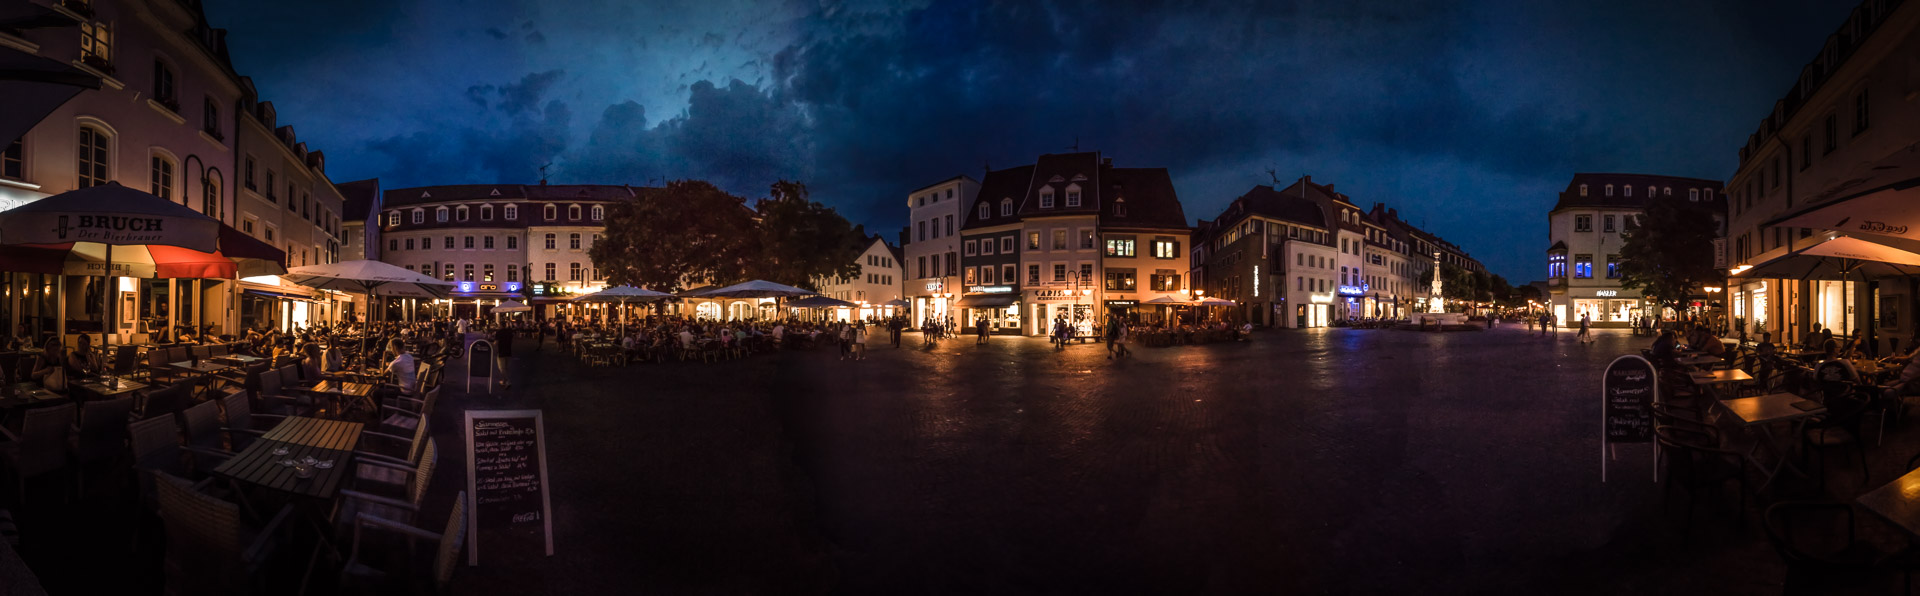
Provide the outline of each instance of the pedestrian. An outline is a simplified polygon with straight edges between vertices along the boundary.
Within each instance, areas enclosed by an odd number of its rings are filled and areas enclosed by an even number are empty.
[[[1536,320],[1532,317],[1524,317],[1530,334],[1534,332],[1535,328]]]
[[[869,336],[864,321],[851,328],[851,333],[853,341],[854,356],[854,360],[859,361],[864,360]]]
[[[1590,314],[1583,312],[1580,317],[1577,338],[1583,343],[1591,343],[1592,339],[1590,332]]]
[[[985,345],[988,341],[989,324],[985,317],[981,317],[976,320],[976,325],[977,345]]]
[[[893,348],[898,349],[901,347],[902,336],[905,322],[901,317],[895,316],[889,320],[889,325],[891,343]]]
[[[1107,323],[1104,335],[1106,342],[1106,347],[1108,352],[1107,359],[1113,359],[1116,351],[1116,345],[1119,339],[1120,327],[1118,318],[1109,315],[1107,319]]]
[[[500,373],[500,380],[502,387],[511,387],[507,377],[508,366],[512,356],[512,345],[514,333],[510,327],[502,326],[494,332],[496,364]]]

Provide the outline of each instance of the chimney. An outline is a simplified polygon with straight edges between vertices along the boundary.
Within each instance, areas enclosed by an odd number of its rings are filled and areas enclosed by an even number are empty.
[[[1102,157],[1102,165],[1106,167],[1111,167],[1112,163],[1111,157]]]
[[[1335,184],[1328,184],[1324,186],[1328,193],[1336,194],[1338,193],[1334,193],[1335,188]]]

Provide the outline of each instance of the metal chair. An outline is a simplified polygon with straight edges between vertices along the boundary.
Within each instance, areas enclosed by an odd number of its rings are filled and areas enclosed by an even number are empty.
[[[1656,426],[1655,439],[1666,454],[1667,462],[1665,469],[1663,507],[1670,507],[1672,493],[1677,485],[1684,483],[1688,491],[1686,526],[1690,533],[1693,513],[1703,489],[1709,489],[1714,496],[1719,496],[1721,486],[1730,481],[1737,483],[1739,494],[1739,507],[1731,517],[1737,525],[1744,517],[1748,490],[1746,481],[1749,462],[1740,452],[1720,447],[1716,436],[1675,426]]]
[[[412,466],[405,466],[364,458],[354,462],[353,488],[340,491],[341,499],[336,502],[333,519],[343,535],[353,521],[360,513],[368,513],[382,518],[405,523],[413,523],[425,496],[437,463],[437,449],[430,438],[426,443],[418,462]]]
[[[266,414],[252,414],[249,397],[244,394],[234,394],[222,400],[224,423],[222,429],[226,434],[230,451],[238,451],[254,438],[264,434],[265,430],[258,428],[254,420],[271,421],[277,423],[286,417]]]
[[[1770,506],[1763,515],[1763,525],[1770,543],[1787,567],[1783,590],[1789,594],[1816,593],[1869,593],[1878,579],[1875,575],[1891,571],[1883,565],[1889,561],[1889,554],[1881,551],[1868,542],[1857,540],[1854,509],[1845,503],[1783,502]],[[1840,522],[1844,529],[1844,540],[1834,540],[1842,536],[1833,522]],[[1801,528],[1810,522],[1818,524],[1810,528]],[[1796,529],[1811,529],[1811,532],[1796,532]]]

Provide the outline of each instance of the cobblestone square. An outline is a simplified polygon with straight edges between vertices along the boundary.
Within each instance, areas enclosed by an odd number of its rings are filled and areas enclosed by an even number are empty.
[[[545,351],[520,359],[514,396],[468,398],[463,407],[542,407],[548,413],[558,553],[553,559],[464,573],[464,586],[535,582],[550,593],[638,590],[687,594],[778,593],[1512,593],[1772,593],[1783,573],[1758,526],[1732,527],[1733,497],[1696,510],[1691,537],[1684,534],[1683,499],[1664,515],[1648,446],[1623,446],[1610,483],[1600,483],[1598,372],[1613,358],[1648,341],[1607,329],[1588,345],[1566,332],[1545,339],[1508,324],[1490,332],[1431,333],[1345,329],[1259,333],[1248,343],[1137,349],[1135,358],[1113,361],[1094,343],[1057,352],[1041,338],[997,338],[980,347],[969,336],[926,350],[912,334],[899,351],[877,343],[868,361],[841,361],[831,348],[720,362],[585,368]]]

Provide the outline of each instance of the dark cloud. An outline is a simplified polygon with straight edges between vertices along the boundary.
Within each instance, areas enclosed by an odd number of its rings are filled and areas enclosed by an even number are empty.
[[[526,74],[520,81],[501,86],[498,90],[500,101],[497,108],[510,115],[515,115],[534,107],[550,88],[564,76],[565,71],[557,69],[543,72]]]
[[[1735,150],[1850,5],[1774,0],[1629,0],[1583,3],[1298,0],[1294,1],[932,0],[908,9],[881,2],[790,0],[738,10],[720,3],[656,4],[584,0],[536,25],[524,0],[468,0],[486,18],[451,28],[526,41],[442,57],[375,76],[339,76],[310,102],[335,101],[339,85],[365,84],[362,97],[431,85],[442,91],[396,97],[397,123],[319,122],[303,130],[320,145],[335,133],[368,150],[334,159],[338,178],[382,173],[394,185],[531,180],[551,160],[570,182],[642,183],[675,178],[706,178],[733,192],[756,195],[779,177],[805,180],[818,197],[877,230],[901,223],[900,195],[930,181],[1030,162],[1038,153],[1097,148],[1124,165],[1171,168],[1190,217],[1209,218],[1273,167],[1283,179],[1310,173],[1361,200],[1388,202],[1518,280],[1535,274],[1551,195],[1576,171],[1635,171],[1715,178],[1729,174]],[[409,33],[453,15],[424,13],[413,4],[358,0],[365,12],[330,10],[307,23],[309,10],[233,0],[209,0],[249,15],[233,35],[236,46],[286,39],[281,60],[252,68],[292,89],[331,68],[315,57],[362,47],[416,49],[459,42]],[[493,73],[505,62],[532,72],[512,81]],[[548,41],[539,29],[556,27],[569,35]]]

